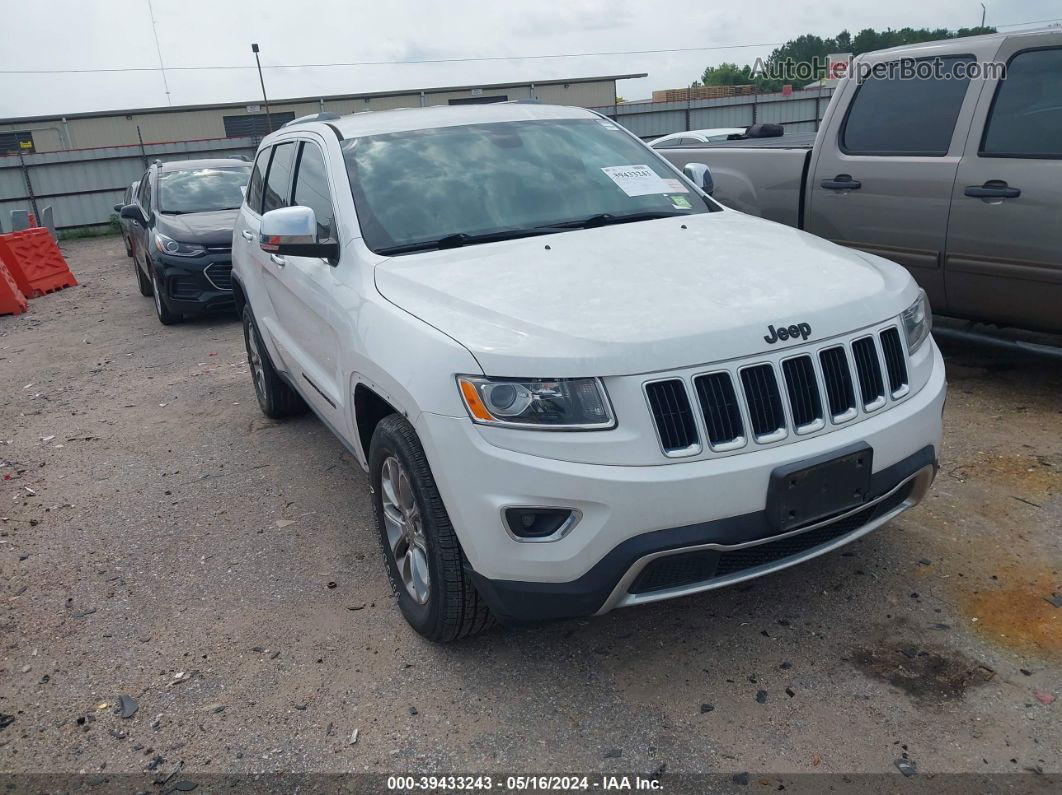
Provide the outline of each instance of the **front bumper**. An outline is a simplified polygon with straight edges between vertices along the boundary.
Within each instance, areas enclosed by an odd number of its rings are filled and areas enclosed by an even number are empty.
[[[942,359],[934,346],[934,365],[925,387],[904,402],[859,423],[792,444],[719,458],[653,466],[608,466],[559,461],[503,449],[489,444],[469,420],[422,414],[418,429],[437,483],[480,592],[500,617],[515,620],[538,620],[595,614],[617,607],[704,590],[773,571],[831,550],[873,529],[919,501],[932,482],[941,435],[941,415],[946,389]],[[873,474],[868,500],[856,512],[780,536],[765,517],[770,476],[779,467],[835,452],[863,441],[873,449]],[[515,505],[565,506],[582,512],[581,520],[563,539],[548,543],[520,543],[507,534],[501,519],[502,508]],[[635,588],[636,581],[657,557],[684,556],[706,574],[706,579],[673,587]],[[729,575],[715,576],[724,555],[733,550],[781,542],[791,539],[782,556],[767,554],[741,569],[727,561]],[[813,531],[822,542],[807,547]],[[846,527],[822,527],[845,520]]]
[[[178,257],[156,254],[153,265],[163,288],[163,296],[171,311],[183,314],[196,314],[234,310],[235,304],[231,283],[231,251],[209,252],[201,257]]]

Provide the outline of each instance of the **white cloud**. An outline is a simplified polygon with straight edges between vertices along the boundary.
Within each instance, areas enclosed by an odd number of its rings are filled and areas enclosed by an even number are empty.
[[[736,44],[764,45],[739,49],[664,54],[266,70],[268,92],[274,98],[648,71],[649,78],[619,84],[619,92],[629,99],[648,96],[652,89],[687,85],[708,65],[725,60],[745,63],[770,53],[771,45],[807,33],[830,36],[842,29],[969,26],[979,23],[980,6],[967,0],[901,0],[875,5],[833,1],[734,3],[684,3],[623,0],[570,0],[529,5],[481,0],[354,2],[340,0],[153,0],[172,104],[255,100],[260,94],[255,70],[181,71],[181,66],[224,65],[253,67],[252,40],[261,44],[263,65],[404,60],[644,50]],[[39,3],[5,3],[0,69],[159,67],[146,0],[51,0],[45,15]],[[0,118],[167,105],[160,71],[46,75],[0,75]],[[1062,13],[1053,0],[989,1],[988,23],[1001,24],[1048,18]]]

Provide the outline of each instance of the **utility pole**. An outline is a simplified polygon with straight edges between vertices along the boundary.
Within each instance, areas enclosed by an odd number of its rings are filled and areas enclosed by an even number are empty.
[[[271,114],[262,71],[259,56],[259,46],[256,42],[251,44],[252,52],[254,53],[263,96],[267,119],[267,134],[272,132]]]
[[[151,0],[148,0],[149,13],[151,21],[154,39],[165,93],[168,105],[172,106],[172,100],[169,88],[162,56],[161,48],[158,36],[158,27]]]
[[[982,12],[981,25],[982,29],[985,26],[986,8],[985,4],[982,2],[980,4],[982,8]]]

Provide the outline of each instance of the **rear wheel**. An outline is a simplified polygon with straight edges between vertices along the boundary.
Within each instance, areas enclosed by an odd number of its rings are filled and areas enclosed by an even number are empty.
[[[149,297],[153,296],[153,288],[152,281],[145,276],[134,256],[132,261],[134,270],[137,280],[139,289],[142,296]]]
[[[267,350],[258,331],[250,306],[246,305],[243,310],[243,328],[248,361],[252,376],[257,399],[261,410],[267,417],[278,419],[306,412],[307,406],[302,399],[277,373],[271,361]]]
[[[183,321],[183,316],[170,310],[162,293],[161,287],[156,274],[152,269],[151,284],[152,289],[150,294],[153,294],[156,313],[159,320],[163,325],[173,325]]]
[[[407,420],[397,413],[381,419],[374,432],[369,449],[369,468],[375,518],[391,584],[404,617],[418,633],[435,642],[447,642],[479,633],[494,624],[493,617],[466,572],[464,555],[444,506],[417,435]]]

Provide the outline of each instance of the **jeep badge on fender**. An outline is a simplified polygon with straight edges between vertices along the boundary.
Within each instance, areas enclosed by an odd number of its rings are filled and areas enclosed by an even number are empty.
[[[793,338],[799,337],[803,340],[807,340],[811,333],[811,327],[806,322],[776,329],[772,324],[768,326],[769,334],[763,338],[769,344],[773,344],[779,340],[783,341]]]

